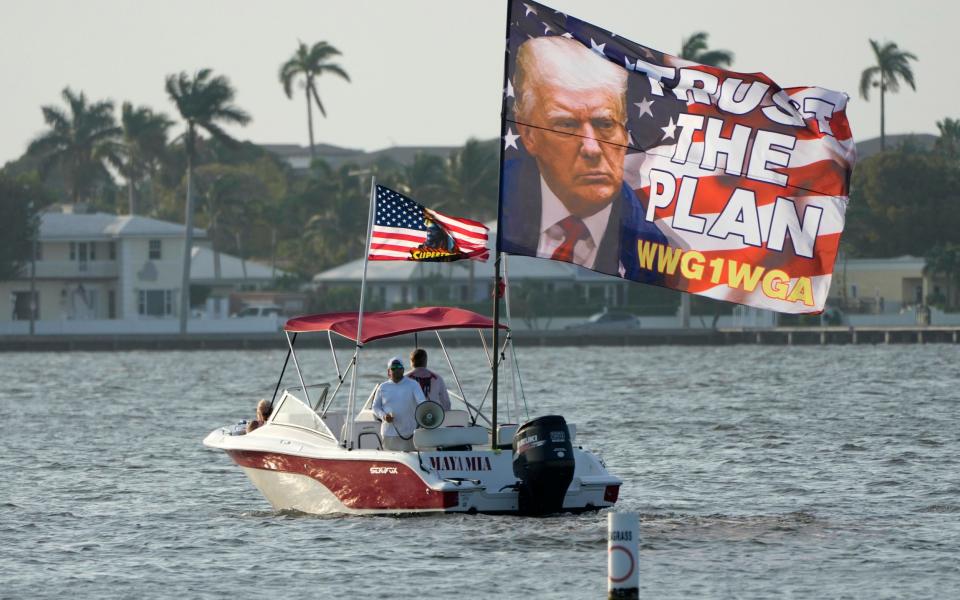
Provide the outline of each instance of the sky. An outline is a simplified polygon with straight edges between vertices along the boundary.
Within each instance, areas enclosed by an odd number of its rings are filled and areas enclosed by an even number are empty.
[[[166,75],[208,67],[228,77],[237,90],[236,103],[254,117],[249,126],[228,128],[232,135],[258,143],[308,144],[305,101],[300,90],[289,101],[277,79],[280,65],[294,53],[298,42],[326,41],[343,52],[337,61],[351,75],[351,83],[326,75],[318,83],[328,118],[315,118],[316,141],[369,151],[395,145],[460,145],[470,138],[490,139],[499,134],[506,10],[506,0],[288,0],[268,3],[243,0],[32,0],[6,0],[0,25],[0,78],[6,90],[0,96],[0,165],[23,154],[30,140],[44,130],[41,105],[62,105],[61,92],[66,85],[94,100],[128,101],[176,115],[163,87]],[[887,133],[937,133],[936,122],[946,117],[960,118],[960,82],[953,54],[960,2],[928,0],[807,0],[800,2],[690,0],[669,3],[640,0],[554,0],[547,5],[661,51],[677,54],[682,38],[702,29],[710,33],[710,46],[735,52],[735,71],[763,71],[782,86],[813,85],[846,92],[852,97],[847,114],[857,141],[879,136],[879,97],[865,103],[858,95],[860,73],[873,61],[868,39],[890,40],[919,56],[914,68],[918,91],[907,88],[887,97]]]

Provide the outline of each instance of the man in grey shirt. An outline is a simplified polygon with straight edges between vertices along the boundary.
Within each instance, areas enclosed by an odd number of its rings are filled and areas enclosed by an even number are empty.
[[[442,377],[427,368],[427,353],[423,348],[417,348],[410,356],[413,369],[407,373],[406,377],[416,381],[419,385],[427,399],[437,403],[446,411],[450,411],[451,405],[445,382]]]

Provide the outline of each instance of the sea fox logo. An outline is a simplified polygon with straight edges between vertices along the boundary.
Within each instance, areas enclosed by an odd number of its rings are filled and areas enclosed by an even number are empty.
[[[371,466],[369,470],[370,474],[389,474],[394,475],[398,474],[397,467],[389,466]]]

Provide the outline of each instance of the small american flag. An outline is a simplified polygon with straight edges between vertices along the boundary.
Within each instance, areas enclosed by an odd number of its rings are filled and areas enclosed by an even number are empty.
[[[464,259],[487,260],[489,256],[487,245],[489,229],[480,222],[467,219],[452,217],[424,207],[418,203],[388,188],[376,185],[376,206],[368,256],[370,260],[452,261]]]

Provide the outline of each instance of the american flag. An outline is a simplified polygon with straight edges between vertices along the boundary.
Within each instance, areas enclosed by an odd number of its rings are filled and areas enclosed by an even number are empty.
[[[480,222],[462,218],[452,217],[424,207],[413,200],[391,189],[376,185],[376,206],[368,256],[370,260],[452,261],[464,259],[487,260],[489,256],[487,246],[488,228]]]

